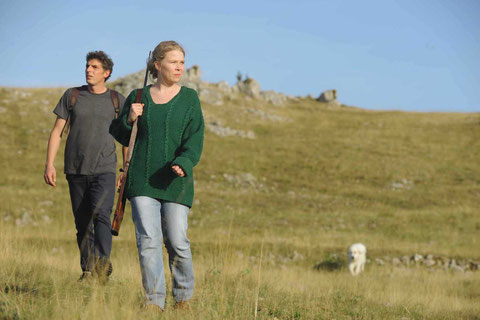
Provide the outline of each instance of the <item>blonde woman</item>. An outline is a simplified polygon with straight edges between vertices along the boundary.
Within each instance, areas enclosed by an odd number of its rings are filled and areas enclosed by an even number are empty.
[[[155,83],[143,89],[141,103],[135,103],[138,90],[131,91],[119,117],[112,122],[109,132],[121,143],[127,147],[133,122],[138,118],[138,132],[126,183],[126,196],[131,202],[141,269],[143,286],[146,294],[146,306],[164,309],[166,293],[165,278],[162,256],[162,237],[168,252],[169,264],[173,278],[172,288],[177,307],[188,307],[187,303],[193,295],[194,281],[192,258],[189,239],[187,238],[188,214],[193,202],[194,191],[193,168],[199,161],[203,147],[204,123],[199,98],[193,89],[177,85],[184,71],[185,55],[184,49],[175,41],[165,41],[157,45],[148,63],[148,68],[152,76],[157,79]]]

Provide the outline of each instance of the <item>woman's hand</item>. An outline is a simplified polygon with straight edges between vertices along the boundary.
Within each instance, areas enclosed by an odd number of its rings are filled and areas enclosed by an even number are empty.
[[[137,118],[143,114],[143,110],[144,104],[142,103],[133,103],[131,106],[129,114],[127,121],[127,123],[131,125]]]
[[[177,165],[173,165],[175,166],[172,166],[172,170],[176,175],[180,177],[184,177],[185,175],[185,174],[181,167]]]

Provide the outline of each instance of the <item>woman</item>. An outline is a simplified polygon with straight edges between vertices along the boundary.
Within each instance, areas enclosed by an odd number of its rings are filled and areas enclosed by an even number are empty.
[[[138,117],[138,131],[125,188],[126,196],[131,202],[141,269],[143,286],[146,293],[146,306],[164,309],[166,292],[162,253],[162,237],[168,252],[169,265],[173,278],[173,295],[176,301],[176,307],[184,307],[193,294],[194,280],[190,243],[187,237],[187,217],[193,201],[193,168],[199,161],[203,146],[204,124],[199,98],[194,90],[177,84],[183,74],[185,52],[179,44],[173,41],[165,41],[157,45],[148,64],[148,69],[153,77],[157,79],[155,83],[144,88],[142,92],[142,103],[135,103],[137,90],[132,91],[128,97],[119,117],[112,122],[109,132],[124,146],[128,145],[132,124]]]

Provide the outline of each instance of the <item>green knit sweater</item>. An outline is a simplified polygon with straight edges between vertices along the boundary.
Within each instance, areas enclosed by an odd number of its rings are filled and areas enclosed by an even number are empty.
[[[150,85],[143,89],[142,100],[144,104],[143,114],[138,121],[138,132],[132,157],[129,168],[125,190],[127,198],[138,196],[145,196],[178,203],[191,207],[193,202],[194,191],[193,174],[193,168],[199,161],[203,148],[204,122],[200,102],[195,90],[182,86],[178,94],[166,104],[155,104],[150,94]],[[119,117],[112,122],[109,130],[113,137],[123,145],[128,146],[132,126],[126,124],[131,105],[136,99],[137,90],[133,90],[127,98]],[[179,177],[170,169],[174,164],[181,167],[185,173],[185,177]]]

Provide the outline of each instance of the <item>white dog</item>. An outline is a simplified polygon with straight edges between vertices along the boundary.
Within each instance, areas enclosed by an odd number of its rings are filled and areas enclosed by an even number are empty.
[[[366,253],[367,251],[365,246],[361,243],[355,243],[350,246],[347,253],[348,259],[348,267],[352,275],[356,276],[357,275],[364,270],[364,268],[366,261]]]

